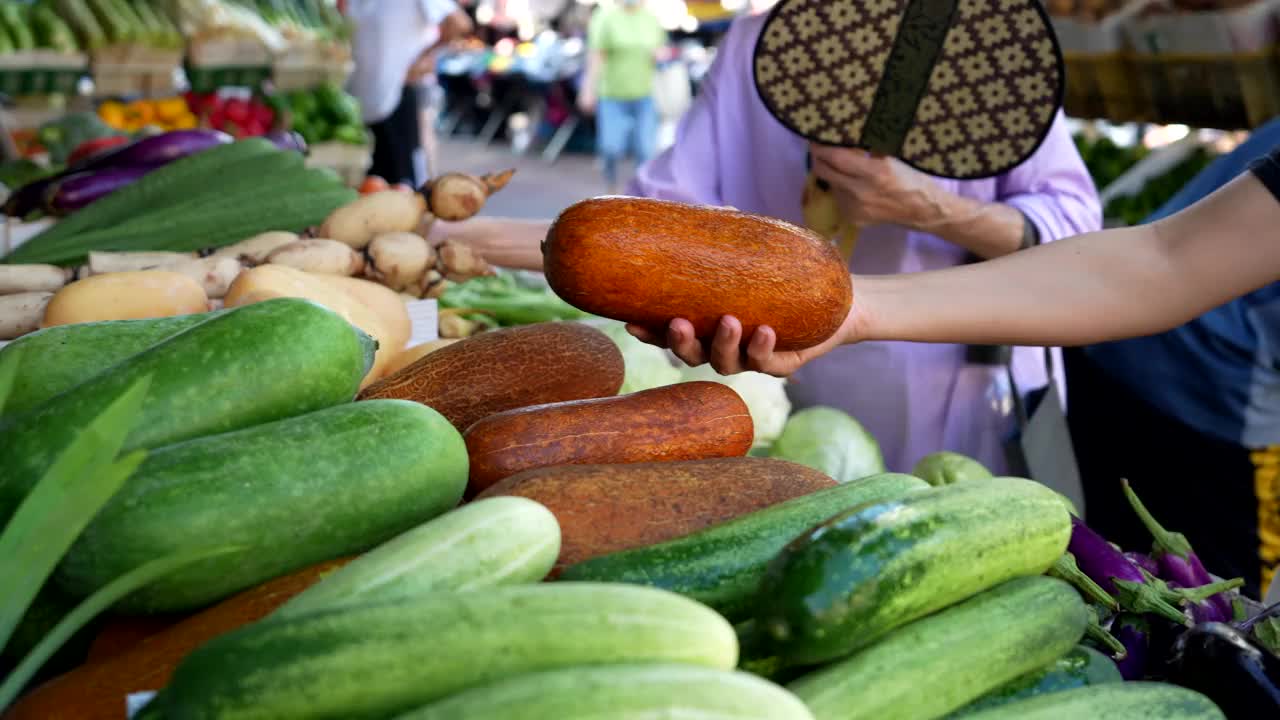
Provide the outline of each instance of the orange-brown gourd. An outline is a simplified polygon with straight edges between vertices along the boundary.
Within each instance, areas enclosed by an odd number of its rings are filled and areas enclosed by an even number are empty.
[[[461,432],[483,417],[499,412],[534,405],[616,395],[624,379],[623,356],[615,343],[599,330],[578,322],[550,322],[483,332],[437,350],[362,390],[357,399],[391,398],[416,401],[437,410]]]
[[[166,615],[115,616],[107,618],[102,628],[96,635],[88,650],[86,660],[90,663],[96,662],[129,650],[147,638],[157,634],[174,625],[190,615]]]
[[[832,478],[814,469],[786,461],[754,457],[741,457],[665,462],[603,465],[565,465],[526,471],[499,482],[477,497],[512,495],[533,499],[550,509],[561,525],[562,548],[552,577],[566,566],[601,555],[662,542],[837,484]]]
[[[754,428],[747,406],[737,392],[722,383],[699,381],[671,385],[619,396],[533,406],[490,415],[471,426],[464,436],[470,458],[470,493],[479,493],[510,475],[536,468],[570,464],[609,464],[684,460],[745,456],[753,444]]]
[[[853,300],[850,274],[833,244],[809,230],[778,220],[728,209],[630,197],[602,197],[579,202],[562,212],[552,225],[542,247],[545,275],[551,287],[565,301],[587,312],[639,325],[663,333],[672,318],[688,318],[700,339],[712,336],[722,315],[733,315],[743,324],[745,344],[756,327],[767,325],[776,332],[778,350],[794,350],[815,346],[832,337],[848,314]]]
[[[354,558],[347,557],[321,563],[275,579],[231,597],[143,640],[133,647],[96,662],[91,662],[42,684],[20,699],[2,716],[4,720],[127,720],[125,698],[130,693],[159,690],[167,684],[175,668],[188,654],[211,639],[263,618],[329,573]]]

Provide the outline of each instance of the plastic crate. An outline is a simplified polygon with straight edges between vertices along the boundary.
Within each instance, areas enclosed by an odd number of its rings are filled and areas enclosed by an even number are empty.
[[[1264,123],[1280,114],[1280,65],[1274,47],[1263,51],[1214,55],[1204,54],[1176,54],[1136,55],[1134,59],[1138,74],[1151,101],[1155,121],[1228,129],[1249,129]]]
[[[90,65],[97,96],[128,96],[159,97],[172,95],[177,91],[176,72],[182,63],[182,51],[156,49],[137,46],[114,46],[95,51],[90,55]]]
[[[1115,122],[1151,120],[1153,112],[1146,88],[1136,75],[1130,53],[1116,51],[1104,53],[1063,52],[1066,71],[1066,85],[1063,108],[1071,116],[1085,118],[1106,118]]]

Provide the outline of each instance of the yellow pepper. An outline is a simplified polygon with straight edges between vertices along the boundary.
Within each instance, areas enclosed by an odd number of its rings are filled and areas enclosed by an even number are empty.
[[[125,112],[125,106],[121,103],[114,101],[106,101],[101,104],[98,109],[99,118],[107,125],[117,129],[122,129],[126,123]]]
[[[193,114],[188,111],[172,119],[169,124],[170,129],[192,129],[198,127],[198,118]]]
[[[141,127],[155,122],[156,118],[155,108],[150,102],[143,100],[140,100],[129,103],[125,108],[126,123]]]
[[[179,96],[158,101],[155,103],[156,109],[156,114],[162,122],[171,123],[185,115],[190,114],[186,101]]]

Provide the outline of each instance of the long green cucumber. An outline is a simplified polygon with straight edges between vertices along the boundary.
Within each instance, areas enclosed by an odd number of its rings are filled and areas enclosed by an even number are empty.
[[[642,663],[677,663],[730,671],[738,659],[733,628],[713,610],[678,595],[647,587],[588,583],[543,583],[452,593],[435,593],[411,598],[310,613],[293,618],[257,623],[214,639],[186,657],[175,670],[167,687],[156,696],[154,716],[170,719],[236,718],[383,718],[406,712],[472,687],[531,672],[578,666]]]
[[[128,357],[200,323],[230,311],[220,310],[213,312],[162,318],[82,323],[49,327],[24,336],[0,349],[0,356],[24,348],[39,362],[25,363],[0,414],[0,419],[26,412]]]
[[[462,496],[468,473],[467,453],[460,434],[437,411],[410,401],[367,401],[342,405],[233,432],[199,438],[154,450],[112,500],[103,508],[69,550],[54,576],[60,588],[85,597],[127,570],[153,559],[217,544],[245,546],[245,551],[211,558],[172,574],[121,600],[116,609],[136,613],[185,611],[201,607],[235,592],[315,563],[368,550],[454,507]]]
[[[1062,720],[1070,718],[1104,718],[1110,720],[1226,720],[1226,715],[1207,697],[1190,689],[1163,683],[1138,681],[1088,686],[1040,696],[990,709],[968,716],[969,720]]]
[[[6,521],[18,503],[80,427],[99,414],[112,399],[142,376],[151,375],[150,389],[139,420],[125,442],[123,452],[141,448],[154,448],[196,437],[234,430],[305,413],[351,400],[372,363],[376,342],[337,314],[317,304],[302,299],[280,298],[240,307],[191,328],[130,357],[62,393],[28,413],[0,422],[0,524]]]
[[[1015,478],[987,478],[927,489],[900,499],[860,506],[828,520],[793,542],[771,563],[761,584],[757,618],[781,657],[790,664],[813,664],[839,658],[866,646],[893,629],[1016,577],[1043,574],[1065,550],[1071,533],[1070,517],[1055,491],[1032,481]]]
[[[733,622],[751,615],[757,589],[766,566],[788,543],[813,526],[845,510],[866,503],[895,499],[929,487],[923,480],[907,475],[889,473],[872,476],[805,495],[686,536],[653,546],[615,553],[588,560],[569,567],[561,575],[561,579],[644,584],[678,592],[711,606]]]
[[[1040,695],[1091,685],[1123,681],[1116,663],[1099,652],[1087,646],[1081,645],[1054,661],[1005,683],[946,717],[959,718],[990,708]]]
[[[519,718],[523,720],[597,720],[601,718],[714,718],[718,720],[813,720],[813,715],[798,698],[775,684],[746,673],[672,664],[642,664],[599,667],[577,667],[527,674],[467,690],[410,713],[399,716],[396,720],[492,720],[496,718]]]
[[[325,577],[284,604],[272,614],[273,618],[290,617],[316,610],[443,590],[467,590],[500,585],[540,582],[552,568],[560,551],[560,528],[553,513],[540,503],[517,495],[480,499],[420,525],[364,554]]]
[[[1071,586],[1054,578],[1036,576],[1013,579],[937,613],[899,628],[853,655],[794,681],[788,687],[808,705],[817,720],[910,720],[941,717],[1006,682],[1048,662],[1070,650],[1082,638],[1087,621],[1087,608]]]

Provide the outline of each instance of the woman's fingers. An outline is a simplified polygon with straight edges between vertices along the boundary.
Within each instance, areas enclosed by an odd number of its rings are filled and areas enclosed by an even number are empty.
[[[742,331],[741,323],[734,317],[726,315],[720,319],[712,343],[710,355],[710,364],[722,375],[728,375],[738,373],[743,370],[741,349]]]
[[[665,349],[668,345],[666,339],[663,335],[653,332],[641,326],[628,323],[625,327],[628,333],[642,342],[660,347]]]
[[[684,362],[690,366],[698,366],[707,362],[707,354],[696,336],[693,326],[689,321],[681,318],[676,318],[670,322],[667,334],[668,347]]]
[[[776,342],[776,333],[767,326],[760,326],[755,330],[746,349],[747,367],[755,372],[772,372],[774,363],[773,353]]]

